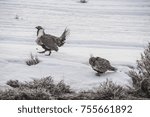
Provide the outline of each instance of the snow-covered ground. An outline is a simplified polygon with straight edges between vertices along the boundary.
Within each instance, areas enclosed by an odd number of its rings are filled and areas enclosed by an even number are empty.
[[[52,76],[56,82],[62,80],[63,80],[73,88],[76,90],[86,90],[98,86],[100,82],[106,81],[106,79],[112,80],[114,82],[123,86],[132,85],[131,78],[127,74],[131,66],[136,67],[136,60],[140,58],[140,54],[150,39],[150,0],[91,0],[86,4],[82,4],[78,2],[80,0],[0,0],[0,85],[5,86],[7,81],[11,79],[22,81],[27,81],[48,76]],[[50,57],[43,54],[39,54],[36,52],[43,49],[35,44],[36,37],[36,31],[35,26],[40,25],[44,27],[46,32],[57,36],[61,35],[66,26],[70,29],[70,34],[65,45],[60,48],[58,52],[53,52]],[[118,72],[108,72],[99,77],[95,75],[95,71],[93,71],[88,62],[90,54],[108,59],[114,66],[118,68]],[[28,66],[24,63],[29,57],[31,52],[35,55],[37,55],[41,61],[38,65]]]

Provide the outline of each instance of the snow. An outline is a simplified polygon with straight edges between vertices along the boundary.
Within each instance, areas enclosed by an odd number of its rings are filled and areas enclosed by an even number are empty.
[[[140,58],[140,53],[142,53],[150,38],[150,0],[89,0],[88,3],[83,4],[78,2],[78,0],[14,0],[1,0],[0,3],[0,70],[0,85],[5,88],[6,82],[11,79],[22,81],[30,81],[33,79],[38,79],[51,75],[56,82],[63,80],[72,87],[75,91],[87,90],[97,86],[103,81],[110,80],[122,86],[132,86],[132,80],[127,74],[131,67],[136,67],[136,60]],[[45,28],[45,32],[53,35],[60,36],[63,31],[67,26],[70,30],[70,34],[65,45],[60,48],[58,52],[52,52],[51,56],[45,56],[36,52],[42,50],[42,48],[35,44],[36,37],[36,31],[35,27],[39,25],[43,26]],[[91,54],[95,56],[99,56],[108,59],[112,65],[118,68],[118,72],[108,72],[100,76],[96,76],[89,64],[88,61]],[[31,52],[38,57],[41,61],[38,65],[28,66],[24,63],[29,57]]]

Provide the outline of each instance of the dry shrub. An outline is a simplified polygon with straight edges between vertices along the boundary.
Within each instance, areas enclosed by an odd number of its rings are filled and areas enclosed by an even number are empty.
[[[14,99],[35,100],[42,100],[56,99],[60,99],[60,97],[64,97],[62,96],[70,93],[74,93],[73,92],[68,85],[66,85],[63,81],[57,82],[59,83],[54,83],[54,80],[53,82],[52,77],[47,77],[38,80],[34,80],[29,82],[26,82],[22,83],[17,80],[11,80],[7,82],[7,85],[11,86],[13,88],[8,90],[2,91],[0,91],[0,99]]]
[[[22,83],[16,80],[13,81],[13,80],[8,81],[7,84],[12,87],[11,89],[3,91],[0,91],[0,99],[4,99],[19,100],[55,100],[53,99],[62,100],[117,100],[136,99],[146,99],[144,95],[145,95],[145,93],[129,88],[124,88],[118,85],[117,85],[110,81],[107,81],[99,85],[101,86],[98,87],[93,89],[93,90],[78,92],[74,92],[71,88],[70,90],[70,86],[66,85],[63,81],[57,82],[59,83],[54,83],[53,79],[51,77],[47,77],[38,80],[34,80],[29,82],[26,82]]]
[[[150,86],[150,43],[149,43],[147,48],[145,49],[143,54],[141,54],[141,60],[137,60],[137,69],[135,70],[133,70],[129,72],[129,76],[132,78],[133,82],[133,87],[135,88],[136,92],[136,96],[144,97],[145,98],[149,98],[150,96],[150,90],[149,92]]]
[[[127,96],[128,91],[127,93],[128,90],[118,85],[117,85],[110,81],[105,81],[107,82],[102,82],[104,83],[100,84],[100,86],[92,90],[87,91],[83,91],[77,94],[75,98],[74,96],[74,99],[79,99],[90,100],[88,99],[93,100],[112,100],[123,99],[127,99],[128,94]]]
[[[37,56],[33,56],[32,52],[30,55],[30,57],[27,61],[26,59],[26,64],[29,66],[38,64],[40,61]]]

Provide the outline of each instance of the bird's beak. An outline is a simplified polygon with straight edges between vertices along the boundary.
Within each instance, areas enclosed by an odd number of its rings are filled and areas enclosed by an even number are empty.
[[[34,27],[37,29],[38,29],[38,27]]]

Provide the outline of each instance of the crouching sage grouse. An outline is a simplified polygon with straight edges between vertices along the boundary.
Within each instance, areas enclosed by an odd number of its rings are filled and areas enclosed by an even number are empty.
[[[66,28],[60,37],[57,37],[49,34],[47,34],[44,32],[44,28],[40,27],[42,26],[38,26],[36,27],[37,31],[37,36],[36,43],[41,46],[44,50],[44,51],[38,53],[46,53],[44,52],[49,51],[49,54],[47,55],[50,55],[52,50],[56,51],[56,52],[58,51],[58,47],[60,47],[64,45],[66,38],[69,33],[69,30],[67,29]]]
[[[91,64],[92,69],[96,71],[98,73],[95,75],[99,75],[98,76],[102,74],[103,73],[104,73],[108,70],[112,71],[116,71],[117,69],[115,67],[111,66],[110,62],[107,60],[103,58],[99,57],[92,57],[94,56],[90,57],[89,62],[90,66]]]

